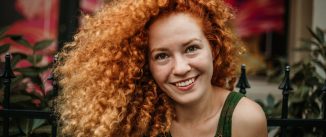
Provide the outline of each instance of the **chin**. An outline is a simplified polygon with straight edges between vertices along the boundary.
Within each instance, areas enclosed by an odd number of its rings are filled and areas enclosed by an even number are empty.
[[[182,96],[177,97],[174,99],[173,99],[175,103],[182,105],[184,105],[196,103],[200,101],[202,99],[203,95],[204,94],[199,94],[195,92],[193,94],[189,94]]]

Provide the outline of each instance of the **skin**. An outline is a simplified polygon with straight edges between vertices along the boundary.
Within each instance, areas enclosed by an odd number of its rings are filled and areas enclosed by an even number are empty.
[[[175,13],[158,19],[150,26],[149,33],[149,50],[150,48],[149,58],[150,70],[156,82],[159,86],[167,95],[173,99],[175,106],[177,118],[172,123],[171,131],[172,136],[183,137],[211,137],[215,135],[216,130],[222,107],[226,98],[230,91],[215,86],[210,83],[213,73],[213,61],[211,49],[208,41],[203,33],[200,20],[186,13]],[[246,98],[242,98],[235,109],[232,120],[232,137],[267,137],[267,127],[265,115],[259,106],[255,103]]]
[[[177,104],[182,106],[187,105],[191,105],[198,102],[201,98],[205,97],[206,93],[211,92],[213,88],[210,82],[213,73],[212,54],[207,40],[196,23],[186,23],[194,21],[181,14],[176,14],[155,22],[150,28],[150,68],[155,80],[163,91],[165,91]],[[195,79],[194,83],[188,86],[177,86],[177,83],[182,84],[179,82],[190,80]]]

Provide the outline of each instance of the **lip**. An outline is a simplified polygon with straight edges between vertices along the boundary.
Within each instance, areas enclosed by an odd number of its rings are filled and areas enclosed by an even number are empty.
[[[180,82],[183,82],[193,78],[195,78],[195,80],[196,80],[198,76],[193,76],[195,77],[191,77],[186,79],[180,80],[173,82],[170,83],[173,84]]]
[[[196,80],[197,80],[198,76],[194,76],[196,77],[187,78],[189,79],[181,80],[176,82],[170,83],[172,84],[178,89],[181,91],[187,91],[191,89],[192,89],[195,84]],[[176,83],[185,82],[189,80],[190,80],[193,79],[195,80],[190,84],[186,86],[176,86]]]

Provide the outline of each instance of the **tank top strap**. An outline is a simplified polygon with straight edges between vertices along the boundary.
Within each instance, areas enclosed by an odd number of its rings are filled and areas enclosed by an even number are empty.
[[[240,100],[244,95],[240,93],[236,92],[231,92],[227,97],[227,99],[226,99],[221,112],[215,137],[231,137],[232,121],[232,115],[234,110],[236,106]]]
[[[240,93],[236,92],[231,92],[227,97],[223,106],[219,120],[217,130],[214,137],[231,137],[232,119],[232,115],[234,110],[236,106],[240,100],[244,95]],[[169,132],[161,134],[160,133],[159,137],[172,137],[171,133]]]

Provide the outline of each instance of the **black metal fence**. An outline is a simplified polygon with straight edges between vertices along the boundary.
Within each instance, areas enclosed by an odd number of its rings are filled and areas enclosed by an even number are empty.
[[[322,129],[323,129],[323,133],[322,137],[326,137],[326,80],[323,87],[321,90],[322,90],[321,98],[323,99],[322,102],[322,106],[323,110],[322,111],[323,115],[322,119],[289,119],[288,116],[288,99],[290,91],[293,90],[291,83],[289,73],[290,75],[290,66],[286,66],[285,71],[284,79],[283,80],[279,87],[280,90],[282,90],[282,94],[283,96],[282,101],[282,105],[281,118],[268,118],[268,126],[277,126],[281,127],[280,136],[282,137],[286,137],[286,131],[287,127],[318,127]],[[250,86],[246,77],[245,69],[245,65],[241,65],[241,74],[238,82],[236,86],[238,89],[239,87],[239,92],[246,94],[246,88],[250,88]]]
[[[38,119],[44,119],[50,121],[51,125],[51,133],[52,137],[56,137],[57,135],[57,121],[53,111],[46,111],[32,110],[12,109],[10,106],[10,102],[11,84],[11,80],[16,77],[12,71],[10,58],[10,54],[6,54],[5,58],[5,62],[3,74],[1,76],[4,86],[4,88],[3,109],[0,109],[0,116],[2,117],[3,121],[3,127],[1,135],[4,137],[9,137],[9,133],[10,121],[11,118],[17,118]],[[53,89],[57,94],[57,86],[56,82],[53,77],[51,77],[47,80],[52,80],[53,82]],[[19,135],[12,135],[15,136],[19,136],[22,134],[17,134]]]
[[[56,117],[52,111],[46,111],[28,110],[10,109],[10,91],[11,79],[15,78],[14,73],[12,72],[10,60],[10,56],[8,53],[5,57],[5,66],[4,71],[1,77],[3,79],[4,89],[3,109],[0,110],[0,114],[3,119],[3,131],[2,136],[9,137],[9,118],[18,118],[41,119],[46,119],[50,121],[52,129],[51,136],[56,137],[57,135],[57,121]],[[289,76],[290,68],[288,65],[285,69],[285,76],[279,88],[282,90],[283,97],[282,106],[282,113],[281,118],[269,118],[267,122],[269,126],[277,126],[281,127],[280,133],[281,137],[286,137],[286,131],[287,127],[321,127],[323,130],[323,137],[326,137],[326,81],[322,89],[323,103],[323,119],[288,119],[288,102],[289,92],[292,88]],[[238,82],[236,86],[239,90],[240,93],[246,94],[246,89],[251,87],[250,86],[246,76],[245,69],[245,65],[241,65],[241,74]],[[53,81],[53,86],[56,93],[57,93],[57,84],[54,78],[52,77],[48,79]]]

